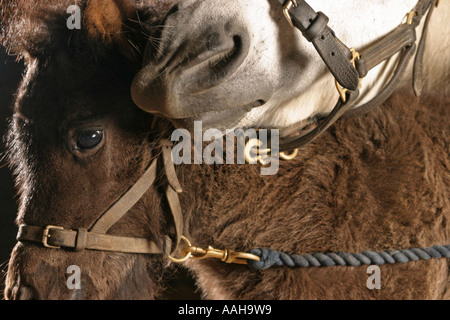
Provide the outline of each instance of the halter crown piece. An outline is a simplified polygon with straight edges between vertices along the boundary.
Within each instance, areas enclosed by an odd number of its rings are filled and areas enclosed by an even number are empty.
[[[450,258],[450,246],[438,246],[422,249],[399,250],[379,253],[369,251],[359,254],[338,253],[295,255],[290,255],[267,249],[255,249],[248,253],[217,249],[210,247],[205,249],[193,246],[183,234],[184,221],[178,194],[182,192],[171,157],[171,142],[164,140],[160,143],[163,171],[166,178],[165,193],[170,208],[172,231],[157,243],[149,239],[119,236],[107,234],[108,230],[138,202],[157,179],[157,167],[158,157],[154,159],[141,177],[106,211],[97,220],[90,229],[66,229],[60,226],[49,225],[44,227],[38,226],[20,225],[17,240],[36,242],[51,249],[71,248],[76,251],[81,251],[86,249],[108,251],[162,255],[177,263],[181,263],[191,259],[216,258],[228,263],[248,264],[257,269],[265,269],[274,265],[297,267],[394,263],[441,257]],[[410,60],[417,50],[414,66],[413,86],[417,95],[421,90],[422,61],[427,29],[434,7],[438,5],[438,0],[419,0],[415,8],[406,15],[407,20],[381,39],[361,52],[349,48],[342,43],[328,25],[329,18],[321,12],[315,12],[304,0],[277,0],[283,8],[283,12],[291,25],[300,30],[305,38],[312,43],[326,65],[335,78],[339,96],[338,102],[330,114],[323,118],[314,129],[300,136],[287,138],[280,141],[280,151],[292,151],[311,142],[332,125],[340,117],[363,113],[379,105],[391,95]],[[354,106],[363,79],[372,68],[399,53],[399,59],[390,79],[384,88],[370,102],[358,107]],[[416,29],[425,15],[427,16],[423,28],[423,34],[418,46],[416,46]],[[184,256],[176,259],[173,254],[177,253],[182,242],[187,244],[181,251]]]

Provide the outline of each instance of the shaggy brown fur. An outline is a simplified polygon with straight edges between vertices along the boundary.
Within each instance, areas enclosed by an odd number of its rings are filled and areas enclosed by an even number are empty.
[[[195,245],[242,250],[264,247],[295,253],[400,249],[450,243],[450,171],[449,93],[447,84],[441,91],[429,92],[419,100],[407,92],[399,92],[384,105],[363,117],[341,121],[313,143],[303,148],[295,161],[282,162],[276,176],[261,176],[256,165],[181,166],[177,170],[184,189],[181,200],[185,216],[186,235]],[[63,28],[52,29],[65,17],[64,2],[57,9],[48,7],[45,15],[24,10],[23,15],[9,16],[5,44],[27,58],[28,69],[18,95],[10,132],[10,160],[16,168],[21,199],[17,222],[35,225],[60,225],[67,228],[87,228],[140,176],[151,159],[158,155],[156,144],[160,138],[169,136],[172,128],[164,121],[159,122],[157,131],[149,130],[153,117],[140,111],[131,101],[129,88],[133,74],[127,61],[117,53],[123,52],[119,46],[92,39],[91,29],[73,33]],[[414,299],[449,299],[448,259],[381,267],[382,290],[366,289],[366,267],[342,267],[294,270],[281,268],[257,272],[245,266],[227,265],[217,261],[191,261],[185,265],[194,272],[205,299],[360,299],[365,298]],[[51,250],[29,243],[19,243],[13,252],[8,271],[6,298],[76,299],[155,298],[161,293],[164,260],[138,255],[89,251]],[[162,196],[162,180],[158,182],[138,204],[110,230],[111,234],[146,237],[160,242],[168,227],[167,205]],[[95,152],[81,155],[69,147],[73,133],[87,126],[101,126],[105,131],[105,143]],[[66,268],[73,264],[80,266],[82,273],[82,291],[69,290],[65,285]],[[111,27],[100,17],[93,20],[99,31]],[[2,6],[22,5],[26,2],[2,0]]]
[[[292,253],[381,251],[450,243],[450,140],[448,107],[450,102],[450,96],[443,97],[442,90],[417,99],[410,93],[398,92],[383,106],[363,117],[339,122],[316,141],[302,149],[299,156],[293,162],[282,162],[278,174],[274,176],[260,176],[257,168],[249,166],[204,166],[179,169],[186,184],[182,202],[187,211],[189,236],[196,245],[247,250],[251,248],[266,247]],[[244,266],[231,266],[213,261],[196,261],[189,264],[196,274],[199,284],[207,298],[260,299],[450,299],[448,259],[381,267],[382,290],[367,290],[367,266],[353,267],[313,268],[293,271],[286,268],[279,268],[263,271],[250,270]]]

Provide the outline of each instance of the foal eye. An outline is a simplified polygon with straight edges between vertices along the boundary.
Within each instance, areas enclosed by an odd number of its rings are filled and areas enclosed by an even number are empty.
[[[90,149],[94,148],[100,144],[103,140],[104,135],[102,130],[96,129],[84,129],[86,130],[79,131],[77,134],[76,141],[77,149]]]

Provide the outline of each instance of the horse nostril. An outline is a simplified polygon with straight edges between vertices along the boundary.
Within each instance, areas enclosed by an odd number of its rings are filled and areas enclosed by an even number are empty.
[[[172,6],[169,10],[168,10],[166,14],[166,18],[171,15],[172,15],[177,12],[179,11],[179,4],[177,3],[173,5]]]
[[[210,68],[211,72],[217,76],[221,73],[224,73],[224,71],[228,71],[226,67],[230,64],[239,59],[242,53],[243,45],[243,41],[241,37],[235,34],[232,38],[233,44],[228,51],[219,57],[219,59],[215,60],[214,63],[210,63]],[[214,49],[210,49],[210,51],[214,51]],[[225,72],[224,76],[227,74]]]

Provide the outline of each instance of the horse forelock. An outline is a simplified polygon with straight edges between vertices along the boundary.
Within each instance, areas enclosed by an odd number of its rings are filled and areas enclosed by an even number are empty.
[[[2,9],[1,20],[2,31],[0,35],[0,42],[9,52],[22,58],[35,57],[46,57],[52,52],[59,50],[64,45],[76,50],[78,54],[94,56],[103,49],[124,41],[125,35],[121,32],[122,22],[121,10],[112,2],[71,0],[57,1],[46,1],[42,0],[32,1],[18,0],[20,1],[2,0],[0,4]],[[67,20],[70,15],[66,12],[70,5],[76,5],[80,7],[82,26],[80,30],[75,30],[67,28]],[[102,3],[101,7],[98,3]]]

